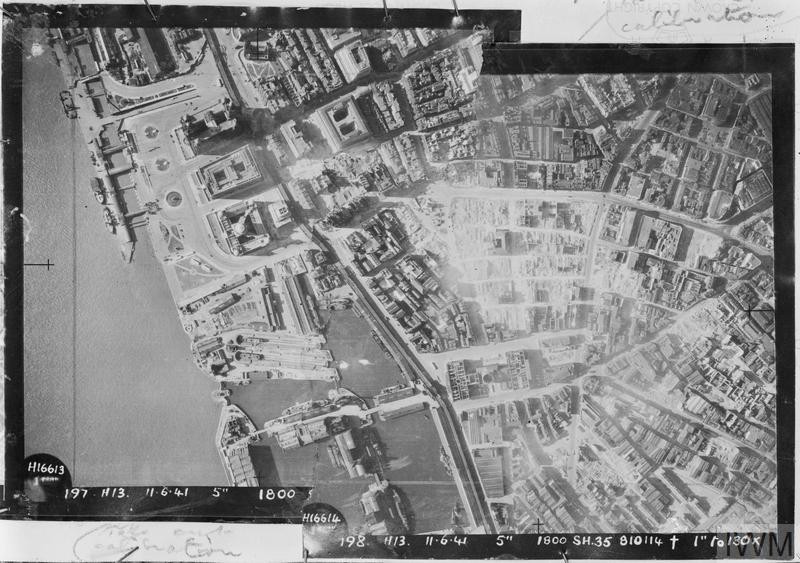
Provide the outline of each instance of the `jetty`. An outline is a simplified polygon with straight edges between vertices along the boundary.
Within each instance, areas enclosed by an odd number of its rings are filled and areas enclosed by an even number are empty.
[[[95,162],[95,170],[98,176],[99,193],[102,193],[105,200],[105,209],[108,210],[107,218],[110,214],[110,223],[114,228],[112,232],[118,239],[122,257],[125,262],[130,262],[133,256],[134,240],[128,222],[120,204],[119,197],[106,164],[103,157],[103,151],[99,141],[96,137],[93,142],[96,151],[92,160]]]

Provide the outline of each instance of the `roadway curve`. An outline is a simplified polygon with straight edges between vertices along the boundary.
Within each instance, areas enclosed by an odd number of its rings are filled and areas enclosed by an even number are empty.
[[[496,533],[489,506],[486,500],[477,469],[474,464],[467,445],[459,429],[458,417],[451,403],[439,393],[440,386],[428,373],[404,341],[396,332],[377,307],[368,291],[362,287],[357,277],[350,267],[340,266],[340,270],[359,297],[365,310],[370,316],[375,325],[381,328],[382,336],[386,337],[386,342],[409,375],[422,381],[433,399],[440,405],[442,427],[451,450],[454,454],[453,461],[462,480],[476,525],[483,526],[487,533]],[[325,249],[332,252],[332,248],[328,245]]]
[[[453,455],[453,462],[462,480],[470,508],[475,520],[475,524],[483,527],[486,533],[496,533],[490,507],[487,503],[478,472],[469,453],[469,448],[459,429],[458,417],[452,405],[439,391],[442,386],[432,378],[402,338],[384,316],[351,268],[343,265],[339,261],[338,269],[358,296],[365,312],[369,315],[373,324],[380,329],[387,345],[391,350],[397,361],[412,380],[416,378],[423,382],[430,395],[440,406],[442,428]],[[338,256],[331,244],[312,230],[312,239],[331,256]]]

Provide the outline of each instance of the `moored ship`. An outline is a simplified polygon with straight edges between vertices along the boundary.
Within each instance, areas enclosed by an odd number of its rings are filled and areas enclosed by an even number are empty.
[[[116,226],[113,214],[108,207],[104,207],[104,220],[107,230],[113,234],[116,232]]]
[[[327,298],[319,300],[319,307],[323,309],[334,310],[334,311],[350,309],[353,305],[353,301],[348,298]]]
[[[373,474],[374,482],[369,485],[368,490],[361,495],[360,503],[365,517],[365,523],[370,534],[378,535],[406,534],[410,529],[410,520],[403,501],[397,489],[379,476]]]
[[[224,466],[229,483],[234,486],[244,486],[255,487],[259,485],[249,452],[249,444],[259,440],[256,427],[246,414],[237,405],[227,405],[222,408],[216,438],[216,445]]]
[[[317,380],[338,383],[341,379],[336,368],[319,368],[315,370],[301,370],[282,368],[283,369],[274,368],[276,369],[258,370],[245,371],[244,375],[247,379],[255,381],[264,380],[279,380],[283,379],[304,381]]]
[[[92,177],[90,180],[90,186],[94,195],[95,199],[103,206],[106,202],[106,198],[102,183],[97,177]]]
[[[212,399],[217,402],[220,402],[227,405],[228,399],[232,393],[230,389],[220,387],[220,388],[212,392]]]
[[[65,115],[71,119],[76,119],[78,116],[77,111],[72,94],[69,90],[65,90],[60,92],[59,96]]]
[[[283,410],[281,416],[266,422],[263,429],[274,432],[283,427],[293,425],[321,417],[331,418],[338,414],[350,416],[360,416],[365,423],[371,423],[371,417],[363,414],[368,408],[364,400],[345,388],[329,389],[328,399],[316,400],[311,400],[296,404]]]

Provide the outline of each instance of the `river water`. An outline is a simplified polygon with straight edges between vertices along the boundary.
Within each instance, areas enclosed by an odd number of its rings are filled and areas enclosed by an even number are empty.
[[[133,263],[123,264],[116,239],[105,230],[101,209],[88,187],[91,170],[86,145],[76,123],[65,117],[57,94],[66,86],[49,53],[23,61],[23,212],[33,227],[24,248],[26,262],[54,262],[54,268],[26,267],[24,287],[25,455],[43,452],[55,455],[68,465],[75,483],[83,486],[176,484],[197,485],[227,484],[214,442],[220,407],[209,396],[215,385],[201,374],[191,359],[189,341],[181,327],[165,278],[145,233],[140,231]]]
[[[57,94],[66,87],[61,74],[48,53],[24,60],[23,101],[23,211],[33,228],[25,245],[25,262],[54,262],[54,268],[26,267],[24,288],[25,384],[25,452],[54,454],[68,465],[75,484],[82,486],[125,485],[227,485],[214,440],[220,408],[209,397],[215,385],[195,367],[163,273],[144,230],[138,232],[133,263],[123,264],[116,239],[105,230],[101,209],[88,188],[91,169],[84,140],[76,124],[64,115]],[[439,440],[428,413],[420,412],[374,425],[386,448],[389,464],[385,475],[410,502],[417,532],[446,528],[459,493],[439,460]],[[251,451],[263,485],[314,485],[314,499],[336,505],[354,525],[364,518],[357,502],[369,483],[367,478],[353,479],[331,465],[324,444],[283,452],[274,441],[265,439]],[[384,388],[403,380],[398,368],[372,339],[367,324],[349,311],[331,313],[326,336],[342,378],[341,385],[368,400]],[[231,398],[260,426],[295,402],[325,397],[331,385],[320,382],[270,381],[235,389]],[[132,208],[137,207],[129,192],[125,197]]]

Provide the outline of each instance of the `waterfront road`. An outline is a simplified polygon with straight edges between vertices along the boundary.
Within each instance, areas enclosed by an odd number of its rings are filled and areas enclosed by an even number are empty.
[[[465,440],[459,429],[459,418],[452,405],[439,391],[440,385],[433,379],[402,338],[382,314],[368,292],[350,267],[340,266],[340,270],[358,296],[365,313],[369,315],[374,325],[378,327],[386,345],[410,377],[422,381],[430,394],[440,405],[439,414],[440,428],[452,454],[452,461],[462,481],[467,503],[477,526],[482,526],[487,533],[496,533],[490,510],[483,491],[478,473]],[[328,246],[329,253],[334,250]]]
[[[370,325],[379,334],[408,379],[421,381],[431,398],[436,401],[440,408],[431,410],[431,417],[450,456],[454,466],[454,480],[465,503],[465,508],[476,526],[481,526],[486,533],[496,533],[494,521],[482,487],[479,475],[467,443],[459,429],[459,418],[451,403],[440,392],[441,386],[428,372],[403,339],[385,317],[354,271],[339,260],[336,267],[358,298],[361,309]],[[318,247],[331,257],[338,257],[338,253],[329,241],[306,223],[300,222],[300,228]],[[295,205],[291,195],[283,184],[278,185],[288,205]]]
[[[496,533],[494,522],[481,483],[477,469],[469,452],[468,446],[459,429],[459,418],[452,405],[440,392],[441,385],[433,379],[403,339],[382,314],[369,292],[352,269],[339,262],[338,268],[358,297],[364,313],[369,316],[370,323],[380,331],[381,337],[409,378],[420,380],[425,386],[430,395],[439,405],[437,426],[451,452],[454,468],[460,478],[457,482],[461,481],[464,499],[476,525],[483,527],[486,533]],[[335,249],[324,237],[309,229],[313,241],[327,252],[329,256],[337,256]]]

